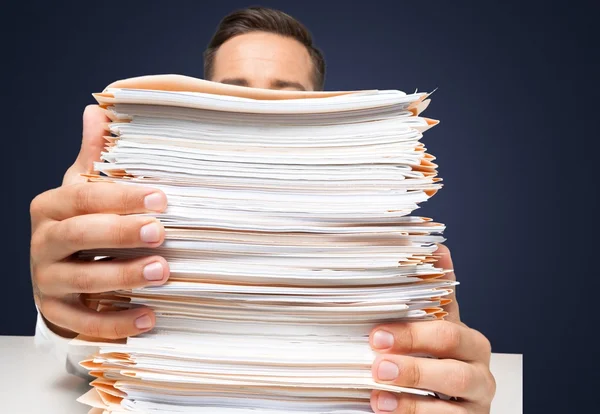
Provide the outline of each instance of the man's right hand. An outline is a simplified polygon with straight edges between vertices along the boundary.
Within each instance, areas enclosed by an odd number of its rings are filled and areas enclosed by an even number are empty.
[[[47,191],[37,196],[31,203],[32,234],[30,263],[35,301],[37,306],[50,328],[56,333],[65,337],[73,337],[79,333],[94,337],[113,339],[131,336],[147,331],[155,325],[154,313],[146,307],[119,311],[98,312],[85,306],[80,298],[81,294],[106,292],[165,283],[169,276],[169,268],[164,258],[156,256],[135,259],[88,262],[74,259],[74,253],[86,249],[113,248],[156,247],[162,244],[165,230],[158,220],[151,217],[129,215],[134,213],[161,212],[167,207],[166,196],[160,191],[149,188],[109,183],[89,183],[79,174],[93,171],[93,161],[99,161],[104,145],[105,125],[108,120],[99,106],[87,106],[83,116],[83,134],[81,150],[74,164],[67,170],[61,187]]]

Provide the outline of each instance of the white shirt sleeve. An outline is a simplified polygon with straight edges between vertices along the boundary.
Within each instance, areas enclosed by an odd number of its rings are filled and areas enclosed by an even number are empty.
[[[87,358],[98,349],[94,347],[71,346],[69,343],[71,339],[62,337],[51,331],[45,322],[38,309],[38,311],[34,341],[37,349],[43,352],[53,354],[53,356],[64,368],[68,373],[82,377],[87,379],[91,378],[87,370],[79,365],[79,362]]]

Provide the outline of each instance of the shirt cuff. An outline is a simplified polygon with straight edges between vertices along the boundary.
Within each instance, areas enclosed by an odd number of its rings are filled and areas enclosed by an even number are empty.
[[[37,349],[47,353],[51,353],[54,357],[68,373],[89,379],[90,377],[87,370],[79,365],[79,362],[87,358],[97,350],[97,347],[73,346],[70,345],[71,338],[65,338],[53,332],[48,326],[38,309],[38,311],[34,341]]]

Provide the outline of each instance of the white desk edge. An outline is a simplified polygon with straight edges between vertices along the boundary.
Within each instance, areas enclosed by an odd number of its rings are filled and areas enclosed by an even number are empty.
[[[32,337],[8,336],[0,336],[0,365],[2,372],[0,383],[0,396],[2,396],[4,413],[85,414],[89,408],[75,401],[81,395],[89,389],[87,382],[81,378],[67,374],[63,367],[50,355],[45,354],[36,349]],[[492,406],[491,414],[522,414],[522,354],[502,354],[494,353],[491,360],[491,370],[497,382],[497,391]]]

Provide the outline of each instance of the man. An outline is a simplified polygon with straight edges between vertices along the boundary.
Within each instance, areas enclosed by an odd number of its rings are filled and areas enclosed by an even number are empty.
[[[155,256],[133,260],[94,262],[79,262],[71,256],[80,249],[158,247],[164,239],[164,230],[160,222],[152,218],[127,214],[162,211],[168,202],[163,192],[145,188],[134,188],[105,183],[87,183],[78,174],[90,171],[93,162],[98,160],[104,145],[103,112],[96,106],[87,106],[83,116],[83,136],[80,154],[65,174],[62,186],[39,195],[31,203],[32,236],[31,243],[31,264],[35,301],[39,311],[36,339],[40,345],[55,348],[73,369],[74,356],[65,348],[65,342],[79,333],[108,338],[133,336],[152,329],[155,320],[152,311],[146,308],[100,313],[85,307],[79,299],[80,294],[163,284],[169,277],[168,263],[161,257]],[[371,345],[378,355],[373,365],[373,378],[379,382],[427,389],[458,397],[457,401],[373,392],[372,405],[375,412],[429,413],[488,413],[495,390],[495,382],[489,370],[490,344],[483,335],[460,322],[458,305],[455,300],[448,309],[447,321],[388,324],[375,329],[370,338]],[[258,88],[301,90],[321,90],[324,84],[325,62],[306,28],[293,18],[279,11],[262,8],[251,8],[236,12],[224,18],[205,52],[205,78],[213,81]],[[439,267],[453,268],[448,249],[441,245]],[[415,358],[408,354],[428,353],[438,358]]]

